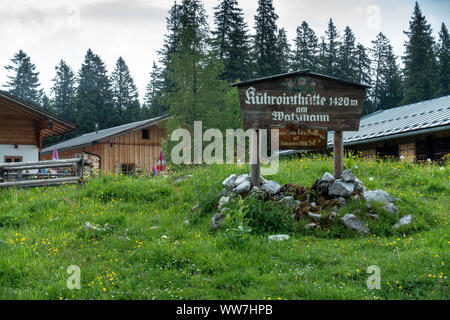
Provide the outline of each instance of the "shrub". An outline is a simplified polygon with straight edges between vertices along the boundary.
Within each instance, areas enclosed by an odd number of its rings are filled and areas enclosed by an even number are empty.
[[[257,197],[251,196],[246,201],[247,212],[246,217],[251,219],[249,224],[257,234],[275,233],[284,232],[292,232],[294,228],[294,222],[291,217],[291,209],[288,208],[278,203],[269,201],[265,202],[258,199]]]

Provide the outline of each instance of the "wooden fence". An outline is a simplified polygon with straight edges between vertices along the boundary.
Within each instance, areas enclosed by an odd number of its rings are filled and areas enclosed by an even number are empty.
[[[0,188],[19,187],[31,187],[50,186],[74,183],[84,183],[84,167],[92,164],[88,161],[86,161],[82,158],[75,158],[73,159],[55,160],[31,162],[9,163],[4,163],[0,164]],[[51,171],[56,168],[72,168],[75,170],[71,170],[64,173],[53,172]],[[52,169],[48,173],[41,172],[42,169]],[[30,170],[40,170],[34,173],[30,173]]]

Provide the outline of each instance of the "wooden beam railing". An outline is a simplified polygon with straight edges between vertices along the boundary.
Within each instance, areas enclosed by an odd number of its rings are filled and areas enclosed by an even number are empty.
[[[92,163],[81,158],[75,158],[71,159],[28,162],[12,163],[4,163],[0,164],[0,188],[19,187],[31,187],[48,186],[75,183],[84,183],[84,167],[92,165]],[[36,170],[58,168],[69,168],[73,166],[75,175],[73,177],[68,173],[45,173],[39,172],[35,173],[23,172],[30,170]]]

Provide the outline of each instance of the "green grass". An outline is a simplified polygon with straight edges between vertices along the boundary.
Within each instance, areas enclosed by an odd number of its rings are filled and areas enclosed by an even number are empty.
[[[245,242],[233,245],[221,231],[211,233],[208,222],[215,212],[222,181],[232,173],[248,173],[248,167],[218,165],[186,169],[166,178],[160,177],[155,179],[103,176],[89,182],[83,187],[70,186],[21,190],[0,190],[0,299],[449,299],[448,265],[450,261],[448,216],[450,205],[448,164],[442,170],[438,165],[417,166],[395,162],[367,162],[351,159],[353,170],[369,189],[381,188],[403,201],[398,203],[401,216],[412,213],[414,217],[412,225],[394,232],[390,228],[391,223],[368,222],[373,234],[364,237],[339,228],[323,231],[307,231],[291,223],[281,225],[268,233],[256,229]],[[310,187],[326,171],[332,172],[332,161],[327,158],[317,157],[313,159],[282,161],[278,175],[269,178],[283,184],[291,182]],[[368,290],[366,268],[375,264],[381,268],[381,290]],[[66,287],[67,267],[77,265],[81,270],[81,290],[70,290]],[[271,243],[266,238],[277,231],[287,231],[292,237],[287,241]],[[105,231],[85,231],[84,226],[87,221]],[[353,203],[341,210],[341,214],[357,209],[360,205]],[[175,178],[192,173],[192,178],[174,184]],[[278,215],[279,211],[271,207],[264,211]],[[202,207],[198,212],[190,212],[196,204]]]

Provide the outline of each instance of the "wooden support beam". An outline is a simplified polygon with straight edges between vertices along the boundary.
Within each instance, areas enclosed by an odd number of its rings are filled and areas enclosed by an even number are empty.
[[[52,166],[50,165],[31,165],[29,166],[10,167],[7,168],[8,171],[12,170],[16,171],[17,170],[35,170],[49,168]],[[76,164],[70,163],[65,163],[61,164],[58,164],[57,167],[60,168],[72,167],[76,166]]]
[[[343,155],[344,151],[343,146],[343,132],[341,131],[335,131],[334,134],[334,148],[333,152],[334,168],[334,177],[337,179],[341,178],[343,170]]]
[[[259,130],[253,130],[252,137],[252,141],[253,143],[251,145],[252,149],[251,156],[251,171],[250,178],[251,186],[254,187],[254,186],[259,187],[260,185],[260,171],[261,173],[260,164],[260,145]]]
[[[64,164],[74,164],[80,163],[82,159],[78,158],[75,158],[71,159],[54,160],[42,161],[29,162],[13,163],[2,163],[0,164],[0,168],[4,168],[6,169],[11,167],[28,166],[36,166],[45,165],[58,167]]]
[[[79,182],[81,178],[79,177],[72,177],[68,178],[48,179],[43,179],[26,181],[6,182],[0,183],[0,188],[17,187],[32,187],[49,186],[65,184],[74,183],[79,183]]]

